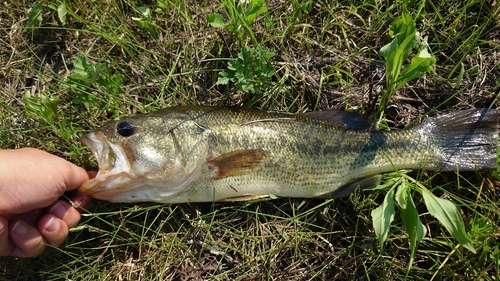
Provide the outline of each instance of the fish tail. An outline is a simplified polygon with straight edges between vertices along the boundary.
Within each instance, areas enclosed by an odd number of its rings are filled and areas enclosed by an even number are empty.
[[[424,131],[420,133],[429,133],[431,142],[438,147],[438,169],[444,171],[456,171],[454,170],[468,171],[496,169],[497,165],[497,152],[499,136],[499,127],[500,111],[487,109],[471,109],[456,112],[431,119],[422,123],[415,129]]]

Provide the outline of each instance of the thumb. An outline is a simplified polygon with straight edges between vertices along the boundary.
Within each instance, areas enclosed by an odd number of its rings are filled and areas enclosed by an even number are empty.
[[[92,178],[92,174],[88,172],[84,169],[69,162],[68,161],[69,164],[67,172],[63,175],[66,188],[66,192],[67,191],[73,190],[79,187],[85,182]]]

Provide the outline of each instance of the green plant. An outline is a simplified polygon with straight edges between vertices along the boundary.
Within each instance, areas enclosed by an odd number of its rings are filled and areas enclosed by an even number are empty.
[[[72,100],[73,104],[92,103],[98,103],[101,110],[106,109],[111,109],[108,107],[111,96],[118,96],[124,93],[122,86],[122,76],[118,71],[110,75],[108,67],[104,64],[100,63],[95,64],[91,63],[87,63],[86,56],[78,55],[72,63],[74,68],[69,74],[66,80],[60,85],[63,87],[75,92],[76,96]]]
[[[227,70],[220,72],[217,84],[227,85],[231,82],[235,83],[237,89],[245,93],[249,92],[262,93],[265,87],[268,86],[275,71],[273,66],[270,61],[270,58],[274,56],[274,51],[270,50],[266,50],[261,46],[254,48],[255,47],[244,46],[236,59],[229,60]]]
[[[294,12],[296,16],[299,20],[302,20],[304,14],[308,14],[311,10],[313,1],[311,0],[302,1],[296,0],[292,0],[292,7]]]
[[[152,19],[151,14],[151,9],[147,7],[143,6],[141,6],[137,8],[139,11],[143,16],[144,17],[132,17],[132,20],[137,23],[140,27],[148,31],[154,39],[158,39],[159,33],[155,24]]]
[[[421,77],[427,72],[431,71],[436,59],[428,52],[427,47],[426,40],[421,41],[418,33],[416,30],[416,23],[404,5],[403,7],[402,16],[395,20],[391,25],[389,30],[389,34],[393,39],[392,41],[381,48],[380,53],[386,62],[386,69],[385,73],[386,83],[386,87],[383,91],[377,113],[378,124],[380,125],[385,109],[394,95],[410,80]],[[411,62],[402,69],[404,64],[414,49],[416,50],[416,54],[412,57]]]
[[[226,10],[226,14],[230,21],[225,22],[222,15],[218,14],[207,14],[207,20],[211,26],[218,28],[225,28],[232,32],[237,39],[241,47],[246,39],[247,34],[249,36],[254,44],[258,46],[258,42],[254,35],[250,26],[258,16],[267,12],[268,8],[264,4],[264,0],[239,0],[235,7],[234,1],[229,0],[225,2]]]
[[[40,2],[33,7],[28,17],[28,19],[25,26],[24,31],[25,32],[32,29],[33,27],[39,23],[41,23],[43,19],[42,14],[43,6],[44,5]]]
[[[371,212],[372,219],[375,232],[380,244],[381,250],[388,234],[390,226],[394,219],[395,209],[395,205],[399,209],[402,221],[407,231],[410,241],[410,258],[409,267],[411,267],[418,245],[426,234],[426,230],[421,222],[414,202],[412,198],[412,191],[419,193],[423,198],[426,206],[430,214],[439,220],[439,221],[455,239],[467,249],[474,253],[476,252],[471,240],[466,233],[464,223],[457,207],[449,200],[438,198],[429,190],[419,182],[405,174],[402,173],[391,178],[383,185],[377,188],[390,188],[385,197],[382,204]]]
[[[71,121],[64,116],[62,114],[59,109],[59,99],[49,97],[46,93],[41,93],[34,97],[28,89],[23,96],[23,101],[27,113],[32,116],[40,119],[61,139],[65,141],[70,148],[66,154],[74,156],[81,155],[82,147],[77,144],[78,135]]]
[[[38,2],[32,9],[29,14],[28,19],[24,28],[24,32],[31,30],[38,24],[43,21],[42,11],[43,13],[43,6],[42,2]],[[62,24],[66,24],[67,20],[67,13],[68,13],[65,1],[58,1],[56,5],[52,4],[48,4],[48,7],[53,10],[57,11],[58,19]]]
[[[0,258],[0,280],[178,280],[185,279],[218,280],[500,280],[500,193],[497,188],[500,175],[492,173],[462,173],[454,175],[415,172],[416,179],[439,197],[453,201],[459,209],[477,254],[462,247],[426,209],[421,193],[413,189],[415,181],[398,174],[391,177],[410,187],[410,196],[428,233],[419,243],[409,272],[410,240],[397,200],[393,199],[394,217],[381,253],[370,214],[383,200],[392,184],[377,192],[357,191],[345,199],[278,198],[272,201],[165,205],[155,204],[115,204],[94,200],[91,208],[84,212],[78,227],[70,228],[68,239],[60,246],[50,246],[35,259]],[[196,1],[171,0],[137,1],[85,1],[46,0],[42,1],[3,1],[0,24],[5,35],[0,48],[0,76],[2,80],[0,110],[0,146],[4,149],[32,146],[57,154],[89,170],[95,170],[97,163],[86,148],[76,154],[77,136],[64,142],[57,130],[71,126],[80,136],[117,117],[177,105],[241,105],[241,97],[232,81],[226,89],[235,91],[222,97],[213,80],[227,65],[227,59],[219,64],[221,55],[235,59],[244,45],[257,47],[246,33],[242,47],[231,31],[212,27],[206,20],[208,11],[221,13],[225,22],[231,22],[223,1]],[[268,110],[293,113],[332,108],[362,108],[367,83],[363,78],[380,46],[373,43],[385,38],[387,27],[401,14],[401,1],[315,1],[307,14],[291,1],[265,1],[269,11],[259,16],[250,26],[258,41],[275,50],[277,56],[270,58],[276,71],[269,86],[244,104]],[[439,58],[439,67],[435,67],[432,84],[419,79],[412,80],[390,100],[403,115],[385,114],[384,118],[401,126],[407,121],[418,119],[420,112],[453,111],[463,106],[500,108],[498,55],[499,50],[498,7],[487,0],[437,0],[406,5],[417,24],[417,30],[429,37],[429,52]],[[71,81],[72,87],[68,89],[69,78],[63,66],[75,71],[70,64],[77,54],[85,56],[87,65],[105,64],[107,74],[100,71],[97,76],[121,73],[123,92],[116,96],[97,82]],[[131,17],[145,18],[136,7],[148,6],[160,37],[156,40]],[[58,101],[55,114],[48,108],[30,112],[20,99],[28,91],[32,101],[52,107],[46,97]],[[30,13],[38,2],[43,2],[43,21],[27,25]],[[66,23],[62,24],[56,9],[64,2],[67,10]],[[80,96],[94,101],[77,105],[72,100]],[[234,40],[231,46],[226,38],[214,37],[214,30]],[[43,120],[47,114],[54,116],[53,127]],[[394,188],[394,199],[404,189]],[[410,64],[414,49],[402,67]],[[418,91],[424,87],[429,90],[426,95]],[[411,90],[419,94],[417,101]]]

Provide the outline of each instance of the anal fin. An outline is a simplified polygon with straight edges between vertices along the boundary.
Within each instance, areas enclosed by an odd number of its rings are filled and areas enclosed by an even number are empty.
[[[358,186],[360,189],[364,189],[374,187],[379,184],[381,179],[381,175],[374,175],[376,176],[372,176],[355,180],[355,181],[350,182],[342,186],[338,189],[328,194],[328,197],[335,198],[349,196]]]
[[[222,199],[220,201],[224,202],[235,201],[247,201],[256,200],[269,197],[269,195],[260,195],[246,194],[248,195],[235,196]]]

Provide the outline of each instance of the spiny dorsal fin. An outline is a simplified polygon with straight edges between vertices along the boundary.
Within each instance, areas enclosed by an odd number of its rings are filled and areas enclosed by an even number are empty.
[[[222,155],[216,158],[208,160],[207,163],[210,169],[214,171],[215,174],[214,177],[215,180],[233,176],[246,174],[250,172],[253,168],[257,167],[269,154],[269,152],[261,149],[245,149],[233,151]]]
[[[368,130],[373,129],[373,124],[368,120],[360,113],[351,112],[340,110],[327,110],[325,111],[318,111],[302,113],[301,115],[314,119],[325,121],[339,128],[355,130]]]

